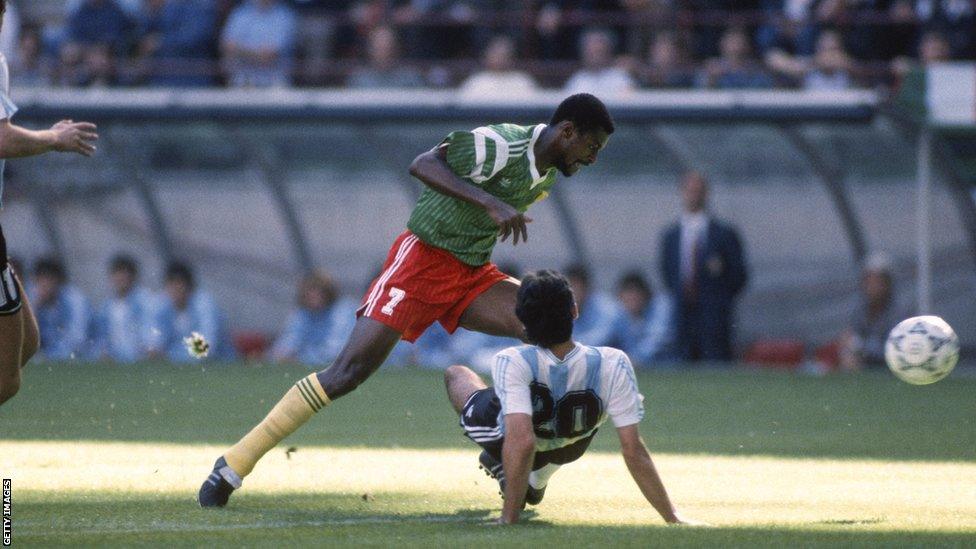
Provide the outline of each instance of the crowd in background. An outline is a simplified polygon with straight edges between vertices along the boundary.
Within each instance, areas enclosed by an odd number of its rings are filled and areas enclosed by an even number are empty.
[[[859,86],[894,85],[917,64],[952,59],[976,59],[976,3],[969,0],[502,0],[67,0],[52,13],[49,1],[9,0],[2,50],[11,62],[13,85],[102,86],[347,86],[355,88],[458,87],[473,95],[517,94],[540,87],[608,94],[642,88],[768,88],[841,89]]]
[[[215,297],[199,284],[190,265],[173,261],[165,269],[159,290],[148,290],[134,258],[119,254],[108,263],[105,278],[111,297],[96,306],[69,280],[64,267],[56,258],[39,258],[28,271],[14,259],[14,269],[21,273],[42,334],[40,356],[52,360],[107,360],[123,363],[162,359],[180,363],[195,360],[187,351],[184,338],[197,331],[210,342],[210,359],[221,360],[244,358],[300,363],[313,367],[325,367],[336,359],[355,325],[358,297],[341,295],[334,280],[324,271],[309,273],[296,282],[295,300],[279,333],[272,334],[233,332]],[[694,171],[684,174],[680,182],[683,211],[660,236],[658,268],[662,287],[654,288],[645,272],[653,266],[644,264],[619,276],[611,293],[604,293],[585,265],[575,264],[562,268],[572,287],[579,309],[573,337],[584,344],[622,348],[640,367],[665,367],[695,363],[729,363],[741,357],[735,337],[735,304],[749,278],[745,248],[736,228],[711,214],[708,179]],[[895,299],[890,262],[876,254],[866,261],[862,282],[862,297],[846,328],[834,341],[814,351],[822,369],[852,369],[883,364],[883,346],[888,329],[908,314]],[[386,365],[443,368],[458,362],[483,370],[489,370],[496,352],[521,342],[460,329],[452,336],[436,323],[413,344],[399,343]],[[759,342],[746,351],[746,359],[757,364],[779,359]],[[516,265],[502,265],[500,270],[516,278],[522,274]]]
[[[97,306],[70,281],[62,262],[50,257],[39,258],[28,271],[17,264],[36,315],[42,337],[40,356],[47,360],[108,361],[123,363],[162,359],[174,362],[189,362],[196,359],[187,352],[184,338],[197,331],[211,343],[209,358],[219,360],[246,358],[320,366],[329,365],[340,352],[355,323],[358,300],[339,293],[335,281],[324,271],[307,274],[297,284],[295,301],[279,334],[232,333],[215,297],[198,285],[191,267],[179,261],[167,265],[159,290],[150,290],[141,279],[137,262],[131,256],[117,255],[107,266],[105,279],[112,295]],[[575,338],[592,345],[608,345],[627,348],[637,362],[648,365],[676,361],[671,318],[672,305],[664,293],[654,293],[645,276],[638,271],[627,273],[618,281],[616,297],[593,291],[588,270],[575,264],[565,269],[579,301],[581,314],[575,329]],[[459,362],[487,370],[496,352],[520,342],[459,329],[452,337],[437,323],[414,344],[400,343],[386,363],[392,366],[418,365],[440,369]],[[506,272],[514,276],[521,275],[514,266],[505,266]]]
[[[13,85],[231,87],[347,86],[355,89],[454,87],[469,97],[517,96],[542,87],[605,95],[643,88],[767,88],[842,89],[858,86],[895,85],[918,65],[950,59],[976,59],[976,2],[965,0],[554,0],[523,2],[506,0],[71,0],[61,3],[9,0],[0,48],[10,61]],[[107,269],[113,297],[96,307],[70,283],[62,265],[52,257],[38,260],[23,274],[41,326],[43,355],[51,359],[135,361],[147,359],[191,360],[182,339],[194,330],[210,339],[212,358],[229,359],[243,355],[319,366],[333,361],[355,322],[356,297],[340,296],[328,273],[312,273],[297,282],[296,304],[280,334],[232,336],[215,298],[197,283],[190,265],[169,264],[158,292],[140,285],[138,264],[121,255]],[[734,359],[734,301],[748,280],[744,251],[735,228],[707,215],[707,180],[692,172],[682,180],[685,213],[661,236],[658,271],[663,287],[651,287],[648,264],[620,276],[612,295],[593,290],[610,284],[593,282],[585,266],[565,266],[581,308],[575,338],[588,344],[620,346],[641,366]],[[846,331],[816,354],[817,360],[844,368],[881,363],[882,338],[893,318],[904,316],[893,297],[890,271],[875,259],[864,273],[863,298]],[[462,330],[451,337],[437,324],[414,345],[398,345],[388,363],[443,367],[456,361],[484,368],[497,350],[514,343]],[[40,8],[57,4],[56,14]]]
[[[215,359],[228,360],[236,357],[223,316],[213,297],[206,290],[198,288],[191,268],[180,262],[173,262],[166,267],[161,292],[152,292],[140,283],[138,263],[127,255],[117,255],[108,264],[106,282],[111,288],[111,297],[95,307],[85,294],[70,282],[63,264],[54,257],[39,258],[28,272],[13,258],[10,262],[20,274],[43,336],[40,355],[51,360],[108,360],[124,363],[160,359],[183,362],[190,358],[182,339],[195,331],[205,334],[211,343],[211,354]]]

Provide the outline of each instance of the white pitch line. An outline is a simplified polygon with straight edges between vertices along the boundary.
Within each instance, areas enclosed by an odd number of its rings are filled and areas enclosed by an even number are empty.
[[[350,526],[413,523],[429,524],[448,523],[471,523],[488,522],[483,518],[461,517],[381,517],[304,521],[277,521],[242,524],[210,525],[189,526],[183,523],[161,523],[149,528],[90,529],[80,530],[76,532],[66,532],[63,528],[59,531],[41,532],[25,532],[15,530],[17,537],[36,537],[63,536],[67,534],[102,535],[107,534],[147,534],[171,532],[212,532],[303,527]]]

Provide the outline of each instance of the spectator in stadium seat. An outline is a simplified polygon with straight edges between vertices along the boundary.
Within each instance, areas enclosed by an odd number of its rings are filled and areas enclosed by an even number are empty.
[[[68,283],[66,270],[59,260],[52,258],[42,258],[35,263],[32,282],[29,293],[38,323],[39,329],[45,334],[40,343],[40,354],[50,360],[83,359],[91,348],[91,309],[88,300],[79,289]]]
[[[722,36],[720,43],[720,57],[707,60],[704,70],[698,75],[698,86],[725,89],[759,88],[769,88],[774,86],[774,80],[763,70],[763,66],[753,57],[751,52],[750,37],[743,28],[734,27],[727,30]]]
[[[349,32],[349,28],[342,18],[352,5],[359,3],[352,0],[290,0],[289,4],[293,7],[298,17],[298,25],[296,47],[296,54],[301,63],[301,69],[298,75],[300,79],[299,84],[321,85],[327,81],[325,77],[329,62],[335,58],[341,42],[345,41]]]
[[[965,59],[976,59],[976,3],[962,0],[916,0],[914,4],[915,14],[926,31],[938,31],[945,37],[951,52],[951,57]]]
[[[892,72],[899,78],[897,102],[901,104],[905,112],[924,112],[925,107],[926,83],[926,67],[932,64],[951,60],[951,51],[949,43],[941,33],[934,31],[929,31],[922,35],[918,48],[918,59],[902,58],[895,59],[891,64]]]
[[[918,58],[923,66],[948,61],[952,59],[951,46],[946,38],[942,33],[935,31],[931,31],[924,34],[920,41],[918,51]]]
[[[722,37],[727,30],[729,24],[738,24],[745,19],[749,19],[751,14],[760,7],[761,0],[680,0],[679,4],[683,17],[686,22],[681,25],[691,24],[693,54],[696,59],[705,59],[717,56],[720,52],[720,45]]]
[[[565,9],[560,5],[566,3],[550,1],[543,4],[537,12],[533,27],[533,43],[541,58],[547,60],[566,60],[574,58],[578,43],[578,28],[565,24]]]
[[[297,362],[310,366],[321,366],[330,364],[340,352],[355,322],[357,304],[351,300],[340,298],[335,282],[327,273],[321,271],[305,276],[298,285],[297,306],[290,314],[283,330],[270,350],[270,358],[277,362]]]
[[[583,67],[568,80],[563,91],[570,94],[581,93],[599,94],[603,96],[619,94],[633,90],[636,86],[634,79],[626,69],[614,65],[614,49],[612,36],[607,31],[599,30],[593,30],[585,33],[581,41],[581,54]]]
[[[805,57],[812,56],[814,49],[814,42],[818,29],[813,17],[813,10],[818,1],[815,0],[761,0],[760,7],[764,20],[757,29],[755,34],[757,51],[762,57],[774,50],[779,50],[787,54]]]
[[[852,87],[851,68],[851,60],[844,48],[843,42],[839,33],[835,31],[822,32],[818,38],[812,66],[803,78],[803,88],[809,90],[846,89]]]
[[[486,43],[490,38],[490,30],[487,25],[477,24],[509,7],[506,0],[393,0],[392,22],[403,29],[405,49],[408,55],[413,58],[430,59],[447,59],[472,56],[474,47]]]
[[[396,34],[391,27],[381,26],[372,30],[368,38],[368,65],[356,69],[349,77],[347,85],[352,88],[412,88],[424,86],[424,80],[418,72],[407,66],[402,65],[399,61],[399,45]]]
[[[952,48],[946,38],[941,32],[925,32],[918,46],[918,57],[924,67],[935,63],[941,63],[952,59]]]
[[[684,49],[673,32],[661,32],[655,36],[649,48],[647,64],[643,67],[641,81],[644,86],[655,88],[688,88],[693,87],[695,79],[694,72],[690,67],[690,62]]]
[[[214,85],[216,81],[215,52],[217,20],[216,7],[208,0],[146,0],[146,9],[143,14],[143,28],[139,46],[139,54],[148,64],[148,82],[156,86],[193,87]]]
[[[811,58],[793,57],[779,49],[771,50],[766,57],[766,62],[770,69],[788,78],[792,81],[801,83],[804,89],[813,90],[849,89],[853,84],[851,75],[852,61],[844,49],[842,38],[837,31],[829,30],[821,33],[817,40],[815,55]]]
[[[525,72],[513,68],[516,48],[514,40],[507,36],[495,36],[485,49],[482,59],[483,69],[469,76],[460,87],[459,92],[467,99],[519,98],[536,91],[537,86],[533,78]]]
[[[857,306],[851,317],[850,325],[840,339],[840,367],[845,370],[855,370],[864,368],[885,367],[884,348],[888,333],[898,322],[910,316],[907,308],[898,302],[894,289],[894,283],[890,258],[881,252],[867,257],[862,270],[860,284],[861,295]]]
[[[50,84],[51,77],[49,64],[45,62],[42,52],[41,36],[37,28],[32,26],[25,26],[19,35],[17,52],[10,64],[11,79],[15,86],[21,87],[26,86],[42,86]]]
[[[912,55],[917,47],[921,29],[913,5],[913,0],[890,0],[890,4],[885,15],[889,22],[883,26],[878,38],[880,43],[876,46],[880,58],[886,60]]]
[[[622,275],[617,284],[617,298],[626,314],[621,342],[621,347],[635,364],[647,367],[673,360],[673,333],[672,324],[673,314],[670,296],[653,291],[648,281],[640,271],[635,270]]]
[[[235,358],[236,353],[227,334],[222,316],[213,297],[207,291],[197,288],[192,271],[185,263],[173,262],[167,266],[164,277],[164,292],[154,309],[153,321],[149,339],[149,357],[157,359],[165,359],[175,362],[189,362],[195,359],[187,351],[183,339],[190,336],[192,332],[199,332],[210,344],[209,358],[219,360],[229,360]]]
[[[626,320],[624,310],[613,297],[593,289],[589,270],[581,264],[573,264],[564,269],[563,273],[571,285],[579,311],[579,316],[576,321],[574,329],[574,339],[586,345],[595,346],[609,346],[620,347],[625,332]]]
[[[747,283],[747,268],[740,238],[735,228],[715,218],[708,210],[708,182],[703,174],[693,171],[685,174],[680,181],[684,211],[677,222],[670,226],[663,234],[660,254],[662,279],[675,300],[674,323],[676,334],[676,350],[679,358],[686,361],[732,361],[732,350],[735,300]]]
[[[67,21],[67,41],[61,48],[60,52],[62,69],[66,71],[64,78],[65,83],[73,85],[108,85],[116,82],[116,67],[118,58],[127,53],[135,30],[134,22],[115,0],[84,0],[75,11],[70,14]]]
[[[676,3],[671,0],[619,0],[620,9],[615,13],[626,21],[634,23],[653,18],[655,25],[638,24],[620,25],[617,31],[620,36],[621,50],[624,54],[639,57],[653,47],[654,40],[661,34],[669,34],[662,29],[676,28]]]
[[[231,11],[221,36],[220,49],[230,85],[238,87],[284,87],[290,85],[294,51],[297,34],[297,19],[292,9],[278,0],[246,0]]]
[[[97,356],[107,358],[120,363],[131,363],[144,359],[147,353],[155,303],[153,297],[148,290],[138,285],[139,270],[137,262],[132,257],[125,255],[117,255],[110,260],[108,272],[113,293],[112,297],[102,305],[96,316],[96,338]]]
[[[814,9],[816,21],[820,27],[844,27],[845,49],[851,53],[852,57],[863,60],[882,60],[886,54],[884,40],[885,34],[890,31],[889,25],[878,24],[877,16],[890,18],[889,7],[897,3],[890,0],[820,0]]]

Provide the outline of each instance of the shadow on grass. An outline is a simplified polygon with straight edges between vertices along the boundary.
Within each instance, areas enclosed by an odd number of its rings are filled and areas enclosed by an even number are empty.
[[[734,370],[639,373],[639,382],[646,399],[646,419],[641,431],[655,452],[972,461],[976,459],[976,431],[973,427],[972,396],[976,379],[953,378],[925,387],[909,386],[881,373],[816,378],[769,372]],[[157,363],[126,366],[61,364],[38,364],[26,369],[20,395],[0,408],[0,430],[6,440],[100,440],[192,443],[226,445],[234,442],[260,420],[293,382],[309,372],[300,366],[210,365],[177,366]],[[457,420],[445,397],[441,373],[422,370],[381,371],[355,392],[329,407],[287,440],[293,446],[436,448],[473,448],[458,431]],[[617,452],[616,436],[597,435],[592,449]]]
[[[976,532],[882,531],[883,518],[839,519],[806,524],[699,528],[666,526],[651,517],[648,525],[559,524],[559,519],[547,513],[544,506],[524,524],[508,528],[493,524],[498,510],[475,505],[458,509],[459,498],[431,498],[416,494],[381,493],[370,502],[355,494],[300,494],[250,495],[238,498],[226,509],[201,509],[189,498],[102,495],[56,496],[56,501],[26,499],[16,510],[13,541],[28,544],[109,546],[113,545],[218,546],[384,546],[427,547],[528,546],[549,547],[568,544],[617,547],[678,546],[720,546],[725,547],[786,546],[972,546]]]

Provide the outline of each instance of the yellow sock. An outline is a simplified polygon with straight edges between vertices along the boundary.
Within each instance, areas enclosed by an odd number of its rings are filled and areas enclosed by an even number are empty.
[[[248,475],[253,469],[258,460],[281,441],[310,419],[315,413],[326,406],[331,402],[318,380],[317,375],[313,373],[297,382],[282,398],[261,422],[223,455],[227,463],[241,478]]]

